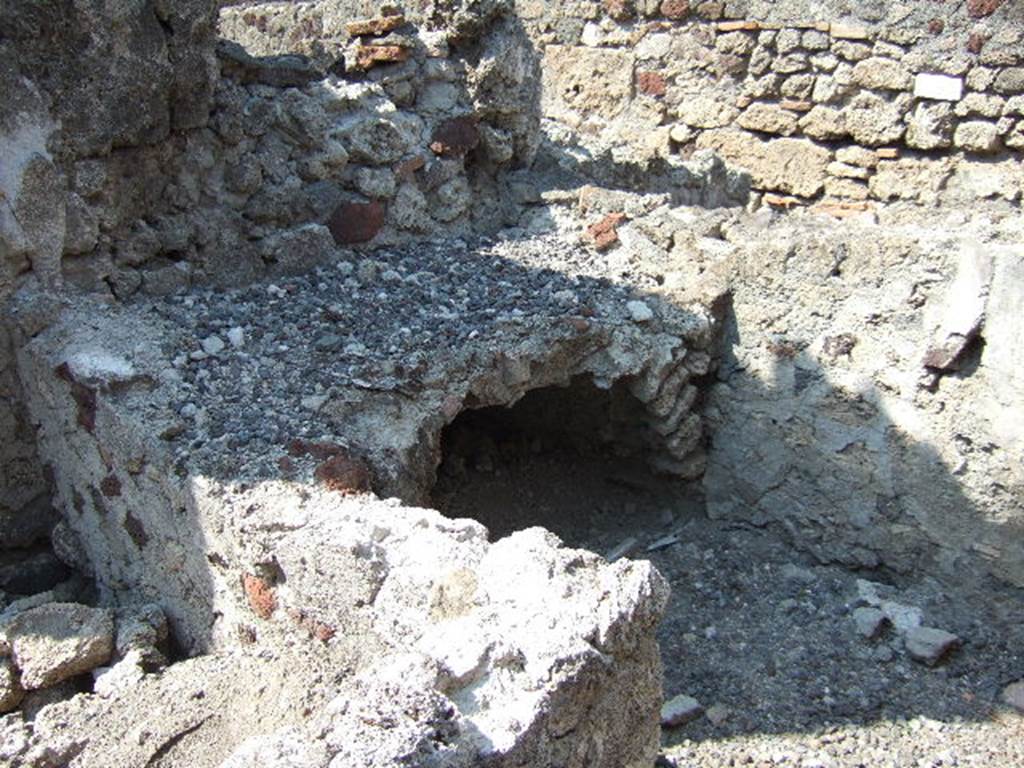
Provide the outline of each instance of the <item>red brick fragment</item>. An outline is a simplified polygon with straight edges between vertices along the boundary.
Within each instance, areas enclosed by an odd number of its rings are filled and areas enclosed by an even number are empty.
[[[347,23],[346,28],[351,37],[363,36],[377,36],[386,34],[406,24],[404,15],[399,15],[384,16],[368,19],[358,20]]]
[[[252,574],[243,574],[243,589],[250,607],[257,616],[264,619],[269,619],[277,607],[276,597],[272,585],[262,578]]]
[[[340,245],[346,245],[367,242],[373,239],[383,226],[387,207],[381,201],[374,201],[369,203],[348,203],[340,205],[333,213],[328,221],[327,225],[336,243]]]
[[[667,91],[667,82],[665,77],[659,73],[648,71],[641,71],[636,74],[637,87],[639,91],[645,94],[656,97],[664,97]]]
[[[409,58],[410,54],[409,50],[403,46],[393,45],[364,45],[357,48],[356,55],[355,68],[363,71],[368,70],[378,65],[403,62]]]
[[[967,51],[975,55],[980,54],[986,42],[986,38],[984,34],[976,32],[969,35],[966,47]]]
[[[945,28],[945,24],[943,20],[939,18],[932,18],[928,24],[928,30],[930,34],[935,35],[941,34]]]
[[[597,251],[605,251],[619,241],[617,227],[628,218],[622,213],[610,213],[587,229],[587,234]]]
[[[593,244],[597,251],[604,251],[609,249],[619,241],[617,231],[613,230],[609,230],[597,234],[593,236]]]
[[[320,464],[314,472],[315,479],[330,490],[348,494],[364,493],[371,491],[371,476],[369,468],[365,462],[343,454],[328,459]]]
[[[433,131],[430,147],[435,154],[443,156],[461,156],[476,148],[481,141],[476,118],[472,116],[462,116],[442,121]]]
[[[730,21],[719,22],[717,26],[718,31],[723,32],[746,31],[759,31],[760,25],[757,21],[749,20],[734,20]]]
[[[792,207],[801,205],[802,201],[798,198],[791,196],[786,196],[773,193],[766,193],[763,197],[763,202],[767,205],[774,207],[782,208],[788,210]]]

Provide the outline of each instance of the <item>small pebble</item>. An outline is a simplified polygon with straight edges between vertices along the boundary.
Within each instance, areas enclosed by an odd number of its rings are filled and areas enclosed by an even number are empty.
[[[648,322],[654,318],[654,313],[648,305],[641,301],[635,300],[626,303],[626,308],[633,322],[642,323]]]
[[[216,356],[225,349],[225,343],[222,339],[215,335],[212,335],[202,340],[201,345],[203,351],[210,356]]]

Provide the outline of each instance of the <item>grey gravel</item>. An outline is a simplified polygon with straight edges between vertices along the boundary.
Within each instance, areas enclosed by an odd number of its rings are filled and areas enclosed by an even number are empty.
[[[610,274],[607,260],[577,243],[555,235],[515,241],[448,241],[375,252],[372,260],[341,250],[341,260],[307,274],[229,291],[195,289],[188,294],[133,301],[129,310],[160,320],[169,329],[166,354],[176,362],[173,374],[180,382],[180,401],[172,405],[186,419],[167,433],[182,461],[245,480],[277,474],[271,449],[295,438],[319,438],[325,433],[322,420],[311,418],[324,394],[350,388],[407,395],[444,380],[447,370],[483,350],[504,350],[560,322],[572,334],[571,322],[621,323],[637,316],[631,306],[641,294],[651,303],[661,275],[636,272]],[[205,419],[191,419],[180,409],[193,402]]]

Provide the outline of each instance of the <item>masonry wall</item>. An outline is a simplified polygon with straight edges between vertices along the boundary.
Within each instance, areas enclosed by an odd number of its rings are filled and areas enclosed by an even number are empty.
[[[80,291],[100,292],[112,301],[300,271],[353,250],[511,227],[516,235],[555,225],[573,233],[595,224],[591,237],[612,259],[631,260],[694,285],[709,264],[734,265],[721,289],[732,296],[742,359],[780,360],[772,349],[817,349],[846,331],[823,324],[814,276],[793,271],[787,250],[773,260],[754,243],[728,243],[728,227],[678,207],[750,209],[870,217],[901,209],[934,230],[931,210],[986,213],[999,225],[971,229],[967,238],[1011,244],[986,260],[979,321],[949,335],[938,321],[943,296],[958,289],[963,237],[917,250],[897,244],[863,273],[864,286],[830,281],[830,307],[882,300],[866,287],[910,266],[921,271],[901,310],[869,330],[875,336],[913,328],[889,363],[908,374],[939,370],[944,394],[977,335],[1004,340],[983,348],[979,376],[961,394],[1004,406],[1021,402],[1012,369],[1020,239],[1006,223],[1019,215],[1023,193],[1024,21],[1019,3],[988,0],[891,5],[877,2],[522,1],[415,2],[387,16],[379,3],[333,0],[293,3],[140,2],[111,8],[102,3],[8,4],[1,10],[0,79],[8,96],[0,108],[0,141],[7,161],[0,172],[0,299],[8,301],[0,360],[0,392],[12,438],[3,446],[0,517],[46,498],[46,482],[11,369],[10,349],[46,325],[47,308],[15,312],[20,291],[40,285],[60,302]],[[980,445],[968,474],[970,514],[954,535],[944,536],[942,515],[911,509],[911,489],[895,493],[883,473],[832,490],[883,510],[915,540],[904,558],[881,529],[861,555],[852,518],[812,511],[813,527],[849,532],[819,554],[847,561],[926,566],[941,554],[979,545],[1000,575],[1024,583],[1017,533],[1020,483],[1006,458],[1020,452],[1019,434],[995,417],[959,410],[969,427],[954,432],[931,385],[901,390],[897,429],[934,448],[954,478],[957,445]],[[787,461],[819,468],[786,476],[786,494],[752,496],[756,506],[714,500],[711,511],[793,524],[797,541],[812,548],[818,543],[790,519],[791,500],[815,495],[821,475],[847,470],[823,444],[814,441]],[[742,399],[718,389],[719,446],[747,444],[748,404],[782,399],[799,418],[788,427],[767,426],[758,439],[782,446],[799,435],[813,405],[792,392],[769,396],[752,372]],[[876,390],[888,386],[872,363],[814,352],[826,379],[838,364],[851,367],[835,381],[867,379]],[[990,494],[981,479],[1009,465],[1006,487]],[[870,461],[890,467],[899,451],[884,445]],[[838,250],[842,237],[827,236],[817,257]],[[728,476],[738,459],[719,453],[717,467]],[[924,478],[925,457],[908,465],[907,473]],[[811,292],[799,306],[789,300],[797,288]],[[859,237],[881,241],[870,226]]]
[[[1020,7],[1013,3],[919,3],[888,7],[870,3],[777,3],[608,0],[603,3],[518,3],[520,13],[542,55],[545,84],[543,107],[550,137],[596,151],[611,147],[636,155],[686,155],[699,148],[713,149],[730,163],[750,171],[754,187],[772,205],[789,206],[819,201],[835,210],[864,209],[873,203],[906,200],[927,204],[978,199],[1020,200],[1024,179],[1020,164],[1024,147],[1024,51]]]
[[[257,57],[217,37],[218,3],[207,0],[171,4],[143,0],[111,7],[103,3],[6,4],[0,12],[0,79],[5,97],[0,109],[0,304],[4,305],[0,353],[0,417],[8,439],[0,449],[0,525],[6,530],[36,521],[49,493],[13,370],[13,349],[47,324],[46,313],[19,306],[18,294],[40,290],[57,299],[88,291],[122,302],[137,294],[166,295],[200,284],[240,285],[265,276],[300,272],[372,241],[373,246],[500,227],[506,216],[499,178],[505,169],[528,164],[536,149],[538,112],[520,105],[535,103],[527,61],[514,55],[521,40],[505,7],[466,12],[454,26],[399,16],[362,18],[346,12],[336,18],[348,55],[348,71],[331,58]]]

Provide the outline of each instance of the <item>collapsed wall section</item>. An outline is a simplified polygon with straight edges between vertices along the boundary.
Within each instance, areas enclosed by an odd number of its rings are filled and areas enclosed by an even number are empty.
[[[437,759],[439,765],[642,765],[654,760],[661,672],[654,632],[668,594],[649,563],[606,563],[596,555],[567,549],[541,528],[524,531],[491,546],[481,526],[371,495],[427,495],[438,460],[441,428],[467,406],[513,402],[529,390],[586,376],[603,387],[621,381],[644,403],[665,469],[692,478],[703,468],[703,438],[689,379],[707,372],[716,321],[699,305],[687,309],[608,281],[600,258],[553,238],[483,251],[438,246],[427,259],[422,248],[394,254],[390,263],[344,261],[302,277],[228,293],[208,291],[123,306],[87,300],[68,307],[19,351],[20,370],[45,461],[54,467],[65,557],[80,557],[107,601],[151,599],[163,606],[179,644],[187,651],[225,653],[308,644],[321,666],[348,680],[311,728],[263,737],[242,749],[270,752],[298,739],[314,766],[351,759],[382,744]],[[375,710],[398,717],[408,726],[398,735],[365,727]],[[436,334],[435,355],[416,357],[421,331]],[[380,308],[368,318],[360,307],[372,295]],[[549,267],[576,261],[575,275]],[[436,713],[445,713],[444,733],[438,737]]]
[[[780,527],[798,545],[824,560],[871,568],[882,566],[904,573],[929,573],[966,587],[982,585],[990,575],[1024,586],[1022,424],[1016,404],[1024,394],[1016,361],[1021,356],[1021,272],[1024,262],[1019,216],[950,229],[943,218],[882,226],[863,221],[836,232],[785,221],[737,224],[726,236],[731,252],[716,268],[736,276],[718,383],[710,388],[705,413],[713,437],[705,483],[709,515]]]
[[[220,519],[214,501],[220,484],[286,479],[397,496],[413,502],[427,501],[440,457],[440,432],[463,408],[513,403],[528,391],[585,377],[606,388],[618,380],[628,386],[647,414],[654,468],[681,478],[698,478],[704,467],[703,429],[694,409],[697,379],[708,372],[716,322],[703,307],[677,308],[653,295],[644,297],[597,277],[605,264],[586,252],[553,240],[483,251],[438,249],[426,260],[422,248],[389,265],[345,262],[283,284],[257,285],[233,294],[201,293],[121,308],[90,302],[69,308],[22,350],[20,365],[45,462],[53,466],[59,504],[66,510],[61,533],[74,543],[62,555],[79,558],[109,595],[142,594],[163,604],[184,645],[192,651],[236,642],[240,617],[248,613],[244,574],[273,575],[271,562],[247,562],[244,528]],[[548,264],[580,258],[579,275],[556,274]],[[435,355],[423,355],[421,333],[433,338]],[[372,297],[379,305],[371,317],[361,308]]]

